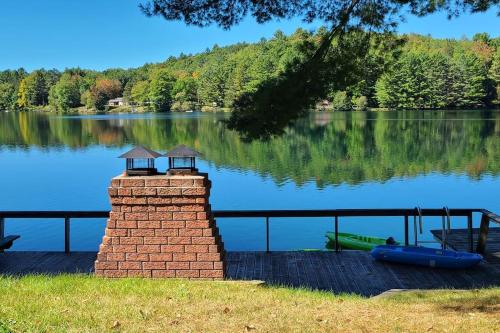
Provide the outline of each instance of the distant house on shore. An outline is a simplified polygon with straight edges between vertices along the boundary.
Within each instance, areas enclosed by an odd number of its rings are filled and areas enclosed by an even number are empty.
[[[107,104],[109,106],[122,106],[126,104],[123,97],[117,97],[119,98],[110,99]]]

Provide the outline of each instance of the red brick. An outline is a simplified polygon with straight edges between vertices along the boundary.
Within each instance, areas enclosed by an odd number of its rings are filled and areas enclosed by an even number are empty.
[[[173,260],[173,256],[172,253],[155,253],[149,255],[149,260],[152,261],[171,261]]]
[[[163,187],[158,187],[157,190],[157,195],[160,196],[172,196],[181,195],[181,188]]]
[[[112,187],[119,187],[120,185],[120,180],[115,178],[116,179],[112,179],[111,184]]]
[[[196,218],[199,220],[202,220],[209,219],[211,214],[206,212],[199,212],[196,214]]]
[[[194,244],[198,244],[211,245],[216,244],[215,237],[192,237],[191,241],[193,245]]]
[[[170,186],[173,187],[182,187],[193,186],[193,179],[187,178],[184,178],[180,179],[170,179]]]
[[[196,202],[196,198],[182,197],[175,197],[171,199],[172,204],[195,204]]]
[[[167,244],[167,237],[144,237],[143,240],[144,240],[144,244]]]
[[[186,228],[191,228],[196,229],[200,228],[205,229],[203,228],[208,228],[212,227],[212,223],[208,220],[196,220],[192,221],[186,221]]]
[[[169,229],[171,228],[176,229],[185,228],[186,224],[184,221],[162,221],[161,226],[161,227],[165,229]]]
[[[125,187],[143,187],[144,185],[144,179],[125,178],[120,180],[120,186]]]
[[[138,237],[151,236],[155,236],[155,229],[144,229],[140,228],[142,229],[134,229],[130,230],[131,236]]]
[[[206,195],[207,193],[207,189],[204,187],[198,187],[194,188],[183,188],[182,191],[182,195],[189,196],[199,196]]]
[[[185,252],[188,253],[208,253],[208,245],[186,245],[185,248]]]
[[[166,265],[165,262],[162,262],[159,261],[155,262],[144,262],[142,265],[143,269],[165,269]]]
[[[215,267],[213,267],[213,262],[191,262],[190,265],[190,269],[207,270],[211,270]]]
[[[149,216],[149,220],[171,220],[172,218],[172,213],[168,212],[157,212],[151,213],[150,211]]]
[[[161,226],[161,222],[159,221],[151,221],[146,220],[142,221],[138,221],[137,226],[138,224],[138,228],[143,229],[153,229],[160,228]]]
[[[147,200],[148,204],[165,205],[171,204],[172,203],[172,199],[171,198],[159,197],[148,197]]]
[[[209,201],[205,198],[196,198],[195,202],[198,204],[205,204]]]
[[[137,196],[156,196],[156,188],[151,188],[145,187],[147,188],[133,188],[132,191],[132,195]]]
[[[206,178],[202,178],[204,179],[194,179],[193,182],[194,186],[197,187],[205,187],[207,185]]]
[[[118,195],[118,191],[117,188],[114,188],[110,187],[109,186],[108,191],[109,196],[116,196]]]
[[[112,243],[112,237],[106,236],[106,235],[102,237],[102,244],[107,245],[111,245]]]
[[[175,270],[152,270],[152,277],[155,278],[170,278],[175,277]]]
[[[125,253],[107,253],[106,257],[108,261],[124,261],[125,259]]]
[[[120,262],[118,267],[120,268],[118,269],[142,269],[142,263],[138,261],[128,261],[124,262]]]
[[[127,271],[119,270],[104,270],[103,275],[104,277],[113,278],[117,278],[126,277],[127,275]]]
[[[171,270],[171,269],[175,270],[182,269],[189,269],[189,262],[167,262],[166,265],[166,269]]]
[[[146,187],[150,186],[155,187],[167,187],[171,184],[170,183],[168,179],[146,179],[145,181],[145,185]]]
[[[220,261],[217,261],[213,263],[213,268],[216,269],[223,270],[224,266],[224,263]]]
[[[207,237],[214,236],[214,234],[215,232],[216,234],[216,230],[214,233],[214,230],[214,228],[209,228],[205,229],[200,229],[204,232],[202,232],[202,236]]]
[[[151,277],[151,271],[149,270],[145,270],[139,269],[141,270],[128,270],[127,272],[127,276],[130,277]]]
[[[169,205],[165,206],[158,206],[156,209],[156,211],[161,212],[170,212],[179,211],[182,209],[179,206]]]
[[[221,253],[198,253],[197,256],[197,261],[218,261],[222,260],[222,256]]]
[[[122,198],[120,197],[112,197],[111,196],[110,201],[112,205],[117,205],[122,204]]]
[[[110,245],[106,245],[101,243],[99,247],[99,252],[102,253],[108,252],[112,252],[112,246]]]
[[[176,270],[176,277],[183,278],[195,278],[199,277],[199,270]]]
[[[105,262],[96,261],[95,264],[95,268],[104,270],[109,269],[111,270],[119,268],[118,267],[118,262],[116,261],[103,261]]]
[[[146,205],[140,205],[136,206],[130,207],[132,212],[147,212],[151,211],[151,208],[155,209],[153,208],[155,207],[151,207]]]
[[[136,245],[113,245],[112,247],[112,251],[116,253],[125,253],[136,252]]]
[[[102,261],[100,262],[107,261],[107,254],[105,253],[98,253],[96,259],[98,261]]]
[[[161,252],[164,253],[169,253],[176,252],[183,253],[184,251],[184,245],[161,245]]]
[[[199,273],[199,277],[202,278],[215,278],[220,279],[224,278],[224,271],[222,270],[200,270]]]
[[[196,237],[203,236],[204,229],[179,229],[179,233],[178,231],[179,236],[186,236],[191,237],[195,236]],[[209,230],[210,229],[205,229],[207,230]]]
[[[173,220],[195,220],[196,218],[196,213],[188,212],[173,212]]]
[[[202,205],[185,205],[181,206],[181,211],[186,212],[200,212],[205,210],[205,207]]]
[[[123,220],[124,218],[124,213],[112,212],[110,212],[110,217],[108,217],[112,220]]]
[[[129,229],[137,228],[137,222],[132,220],[117,220],[116,223],[116,228],[120,228]]]
[[[219,245],[210,245],[208,246],[209,250],[209,253],[216,253],[221,252],[222,249],[221,248]]]
[[[161,251],[160,245],[137,245],[137,253],[160,253]]]
[[[132,207],[128,206],[121,206],[121,212],[130,212],[132,211]]]
[[[141,253],[127,253],[126,256],[126,260],[129,261],[148,261],[150,260],[150,256],[149,254]]]
[[[144,238],[142,237],[120,237],[120,244],[127,245],[133,245],[144,244]]]
[[[164,237],[173,236],[178,236],[178,229],[155,229],[154,234],[154,236]]]
[[[177,237],[173,236],[175,237],[168,237],[168,243],[172,245],[185,244],[191,244],[191,238],[189,237]]]
[[[121,196],[131,196],[132,192],[130,188],[118,188],[117,190],[117,194]]]
[[[172,261],[177,261],[181,262],[188,261],[195,261],[197,260],[196,255],[196,253],[175,253],[174,252]]]
[[[136,212],[134,213],[125,213],[125,219],[128,220],[148,220],[148,213],[144,212]]]
[[[124,197],[122,200],[123,204],[138,205],[142,205],[147,204],[147,199],[143,197]]]

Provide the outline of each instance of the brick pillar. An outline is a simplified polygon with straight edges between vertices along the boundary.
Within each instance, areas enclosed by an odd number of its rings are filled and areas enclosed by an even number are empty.
[[[164,175],[150,176],[120,176],[113,178],[109,190],[112,207],[95,265],[95,275],[107,277],[129,277],[134,276],[158,278],[163,277],[217,279],[224,279],[225,269],[223,244],[211,212],[209,197],[211,183],[205,174],[168,176]]]

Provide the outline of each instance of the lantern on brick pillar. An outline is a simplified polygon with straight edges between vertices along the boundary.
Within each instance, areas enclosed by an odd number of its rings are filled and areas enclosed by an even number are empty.
[[[184,145],[179,145],[170,151],[166,154],[164,156],[168,157],[169,161],[169,167],[167,171],[168,175],[197,174],[198,169],[196,167],[196,157],[202,156],[200,153]]]
[[[155,159],[162,156],[161,154],[143,146],[138,146],[118,157],[126,159],[126,169],[125,173],[129,176],[136,176],[153,175],[157,173],[157,169],[155,167]]]

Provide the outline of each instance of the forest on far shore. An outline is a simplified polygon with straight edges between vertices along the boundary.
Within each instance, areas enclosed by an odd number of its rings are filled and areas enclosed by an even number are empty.
[[[106,111],[108,100],[122,96],[126,103],[151,111],[183,111],[190,110],[213,111],[232,108],[235,102],[241,95],[255,92],[262,83],[277,77],[295,64],[305,61],[318,46],[324,33],[324,28],[312,33],[299,29],[288,36],[279,31],[272,38],[254,43],[241,43],[225,47],[215,46],[199,54],[171,57],[162,63],[148,64],[138,68],[124,69],[115,68],[99,71],[68,67],[65,71],[40,69],[29,73],[23,69],[0,71],[0,110],[43,110],[56,112],[83,111]],[[374,108],[421,109],[470,108],[494,108],[500,106],[500,37],[491,37],[485,33],[476,34],[472,39],[436,39],[428,36],[412,35],[377,34],[361,31],[352,31],[344,35],[343,45],[353,45],[348,49],[340,50],[349,55],[350,69],[340,76],[328,78],[331,86],[326,95],[318,98],[318,106],[330,110],[347,111]],[[333,54],[339,51],[334,44],[328,52]],[[366,49],[358,54],[360,45]]]

